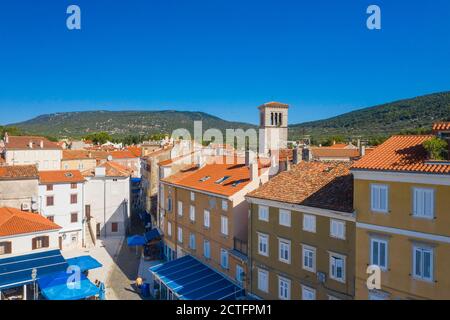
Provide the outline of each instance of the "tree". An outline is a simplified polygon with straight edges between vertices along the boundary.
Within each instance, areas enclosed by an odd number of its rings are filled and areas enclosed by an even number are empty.
[[[107,142],[112,140],[111,136],[106,132],[96,132],[98,133],[93,133],[86,136],[85,139],[93,141],[94,144],[101,145],[106,143]]]
[[[423,145],[430,155],[431,159],[436,160],[445,160],[444,153],[447,149],[448,144],[447,143],[447,142],[439,138],[435,137],[433,137],[433,138],[424,142]]]

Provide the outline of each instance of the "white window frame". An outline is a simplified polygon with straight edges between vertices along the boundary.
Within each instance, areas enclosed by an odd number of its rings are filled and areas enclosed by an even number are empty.
[[[388,213],[389,211],[389,186],[385,184],[370,184],[370,207],[372,212],[383,213]],[[385,191],[386,199],[386,201],[385,208],[382,207],[381,198],[381,194],[382,190]],[[378,202],[376,205],[375,202],[375,191],[376,193],[378,189],[379,194],[378,195]]]
[[[290,300],[291,298],[291,280],[280,276],[278,276],[278,298],[282,300]]]
[[[310,287],[302,285],[301,287],[302,293],[302,300],[316,300],[316,290]],[[305,299],[305,293],[308,293],[312,295],[312,299]]]
[[[413,256],[412,258],[413,268],[413,278],[419,280],[430,282],[434,281],[434,248],[430,247],[431,246],[419,245],[414,245],[413,248],[412,252]],[[423,257],[425,252],[429,252],[430,254],[430,277],[426,277],[423,275],[424,271],[424,265],[422,262],[421,269],[422,270],[420,270],[422,274],[417,274],[418,270],[416,268],[416,251],[420,251],[421,253],[421,259],[424,260]]]
[[[190,199],[191,201],[195,201],[195,193],[194,192],[190,192]]]
[[[268,222],[269,220],[269,207],[267,206],[259,205],[258,208],[258,218],[261,222],[262,221]]]
[[[179,243],[183,243],[183,231],[181,227],[178,227],[177,234],[177,240]]]
[[[281,263],[282,262],[289,264],[291,263],[291,241],[286,239],[279,238],[278,241],[278,253],[279,251],[278,258]],[[287,249],[288,255],[288,259],[286,259],[282,256],[282,252],[284,252],[285,251],[281,249],[285,246],[287,246],[288,250]]]
[[[370,264],[373,265],[379,266],[381,270],[386,271],[388,268],[389,258],[389,245],[388,240],[375,237],[371,237],[373,238],[370,238]],[[385,265],[381,265],[380,263],[381,243],[383,243],[385,247]],[[374,261],[374,250],[373,246],[376,241],[378,244],[378,261]]]
[[[268,234],[258,233],[258,254],[264,256],[268,257],[269,255],[269,236]],[[264,242],[265,242],[265,248],[266,248],[265,252],[263,251],[261,251],[261,243]],[[263,241],[261,240],[266,239]]]
[[[330,219],[330,236],[333,238],[344,240],[346,239],[346,222],[342,220],[332,219]],[[340,230],[339,225],[342,226],[342,234],[336,233],[334,232]],[[336,226],[336,228],[333,227]]]
[[[221,207],[222,205],[222,210],[224,211],[228,211],[228,204],[227,200],[222,200],[222,204]]]
[[[203,255],[206,259],[210,259],[211,255],[211,245],[209,240],[204,240],[203,243]]]
[[[228,217],[222,215],[221,218],[221,231],[222,235],[228,236]]]
[[[195,233],[190,233],[189,238],[189,247],[190,249],[195,250],[196,248],[196,238]]]
[[[302,268],[305,270],[315,273],[316,271],[316,248],[306,245],[302,245]],[[308,252],[312,252],[312,267],[305,265],[305,254]]]
[[[291,211],[283,209],[279,209],[279,224],[283,226],[290,227],[291,227]]]
[[[346,256],[338,253],[330,252],[329,255],[329,278],[339,282],[344,283],[346,282]],[[332,258],[338,258],[342,260],[342,278],[336,277],[333,273],[333,262],[337,260]],[[336,271],[337,269],[337,265],[335,269]]]
[[[237,264],[236,263],[235,277],[236,281],[241,285],[243,284],[244,278],[244,269],[241,265]]]
[[[220,263],[222,268],[228,270],[229,268],[229,259],[228,250],[221,248],[220,257]]]
[[[416,218],[433,219],[435,216],[435,190],[431,188],[415,187],[413,189],[413,199],[412,203],[413,209],[412,215]],[[425,203],[426,194],[432,195],[431,196],[431,208],[428,210],[432,211],[428,214],[426,212]],[[422,204],[421,202],[419,206],[420,197],[419,200],[417,197],[419,192],[422,192]],[[419,211],[420,207],[420,205],[423,206],[422,212]]]
[[[303,231],[314,233],[316,233],[316,217],[315,215],[307,214],[303,214],[303,227],[302,225]],[[312,219],[309,221],[313,221],[313,225],[311,226],[307,226],[307,224],[305,223],[308,219]]]
[[[172,225],[171,221],[168,221],[167,226],[167,232],[169,237],[173,236],[172,235]]]
[[[183,216],[183,203],[182,201],[178,201],[178,205],[177,207],[178,213],[177,211],[179,217]]]
[[[258,290],[267,293],[269,292],[269,272],[266,270],[258,268],[258,284],[257,282]],[[261,275],[264,275],[262,278]],[[264,279],[264,283],[263,281]]]
[[[196,216],[196,209],[194,205],[190,205],[189,218],[191,222],[195,222]]]
[[[204,212],[204,218],[203,220],[205,229],[206,228],[210,228],[210,211],[205,209]]]

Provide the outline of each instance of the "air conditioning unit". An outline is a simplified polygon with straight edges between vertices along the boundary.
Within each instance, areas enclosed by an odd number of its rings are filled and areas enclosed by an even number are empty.
[[[38,204],[36,203],[32,203],[31,206],[32,211],[37,211],[38,209]]]
[[[325,283],[326,279],[326,273],[322,272],[317,272],[317,278],[320,283]]]
[[[22,203],[21,206],[21,210],[24,211],[30,211],[30,204],[28,203]]]

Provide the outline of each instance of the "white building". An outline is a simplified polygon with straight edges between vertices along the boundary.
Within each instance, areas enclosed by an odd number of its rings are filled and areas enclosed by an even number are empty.
[[[48,219],[62,227],[59,233],[59,246],[61,250],[78,248],[82,246],[84,237],[83,226],[83,220],[84,216],[83,207],[83,187],[85,180],[79,171],[75,170],[59,170],[55,171],[43,171],[39,172],[39,211]]]
[[[259,149],[259,154],[267,155],[270,150],[278,150],[287,148],[288,132],[288,113],[289,105],[276,102],[270,102],[264,104],[259,107],[260,115]]]
[[[57,143],[49,141],[46,137],[24,136],[10,136],[5,133],[4,142],[4,157],[7,165],[36,165],[39,171],[54,170],[59,170],[61,166],[62,152],[62,148]]]
[[[125,236],[128,225],[130,214],[130,177],[133,171],[115,162],[111,161],[102,164],[94,169],[83,172],[83,174],[86,179],[84,190],[85,197],[84,201],[86,218],[91,232],[96,238],[112,236]]]

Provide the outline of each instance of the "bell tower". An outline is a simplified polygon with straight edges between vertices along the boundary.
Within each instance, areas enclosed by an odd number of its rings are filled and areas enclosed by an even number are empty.
[[[288,113],[289,105],[277,102],[268,102],[258,107],[260,114],[259,153],[262,154],[268,154],[269,150],[287,149],[288,129]]]

